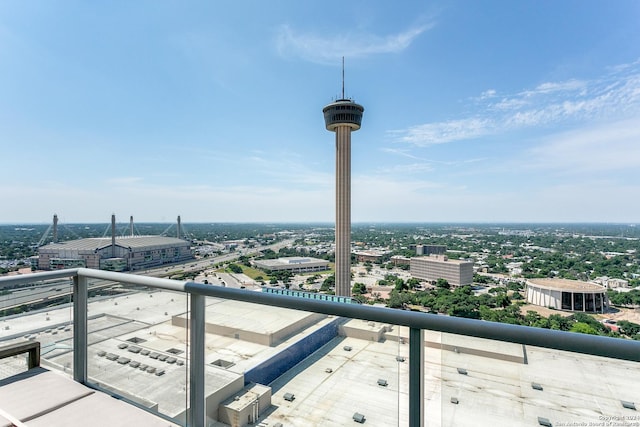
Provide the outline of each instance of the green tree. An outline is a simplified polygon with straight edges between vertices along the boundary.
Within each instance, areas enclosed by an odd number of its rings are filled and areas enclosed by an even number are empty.
[[[367,293],[367,289],[365,284],[363,283],[355,283],[352,288],[352,294],[355,295],[359,295]]]
[[[231,263],[228,267],[230,271],[237,274],[241,274],[243,271],[242,267],[236,264]]]
[[[322,284],[320,290],[326,292],[330,291],[333,288],[335,288],[335,276],[336,275],[332,274],[325,279]]]
[[[442,278],[438,278],[436,282],[436,286],[439,288],[446,289],[450,289],[451,287],[451,286],[447,280]]]
[[[594,335],[598,335],[598,331],[596,331],[593,327],[586,323],[580,322],[576,322],[571,326],[570,330],[571,332],[575,332]]]

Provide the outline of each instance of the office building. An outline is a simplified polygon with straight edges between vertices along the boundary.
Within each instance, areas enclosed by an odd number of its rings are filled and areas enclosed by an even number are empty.
[[[435,282],[439,279],[446,279],[450,285],[458,286],[467,285],[473,283],[473,262],[464,260],[453,260],[445,256],[432,255],[423,257],[412,257],[410,263],[410,272],[411,276],[416,278]]]
[[[258,260],[253,262],[255,267],[266,271],[289,271],[295,273],[299,273],[315,271],[324,271],[329,269],[329,261],[321,259],[308,257],[280,257],[282,258],[274,259]]]

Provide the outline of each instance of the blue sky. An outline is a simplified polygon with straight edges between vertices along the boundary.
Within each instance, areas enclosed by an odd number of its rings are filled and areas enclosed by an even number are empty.
[[[0,222],[49,222],[56,212],[62,222],[108,222],[112,212],[125,223],[131,214],[138,222],[173,221],[178,214],[184,222],[332,222],[334,218],[334,134],[325,130],[321,109],[341,93],[341,56],[346,56],[346,94],[365,107],[362,129],[352,134],[352,222],[640,222],[640,2],[634,1],[372,1],[252,1],[187,2],[155,1],[95,2],[73,1],[2,1],[0,9]]]

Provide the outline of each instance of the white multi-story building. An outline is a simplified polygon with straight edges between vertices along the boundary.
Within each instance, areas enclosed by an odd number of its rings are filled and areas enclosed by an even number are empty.
[[[420,279],[428,280],[434,282],[440,279],[446,279],[451,285],[460,286],[473,283],[473,262],[461,260],[450,260],[447,256],[437,255],[418,257],[411,258],[410,267],[410,276]]]
[[[320,271],[329,270],[329,261],[321,259],[308,257],[283,257],[276,259],[271,259],[254,261],[255,267],[267,271],[289,271],[298,273],[303,272]]]

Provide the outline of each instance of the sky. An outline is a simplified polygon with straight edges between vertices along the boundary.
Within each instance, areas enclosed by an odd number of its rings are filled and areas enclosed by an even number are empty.
[[[640,222],[640,2],[633,0],[609,2],[586,0],[385,1],[371,0],[306,2],[296,1],[123,1],[101,2],[42,0],[0,2],[0,223],[49,223],[55,212],[62,223],[109,222],[112,213],[121,222],[173,222],[179,214],[184,222],[333,222],[335,218],[335,134],[326,130],[321,109],[342,95],[342,56],[345,62],[345,95],[365,107],[361,129],[352,134],[352,222]]]

